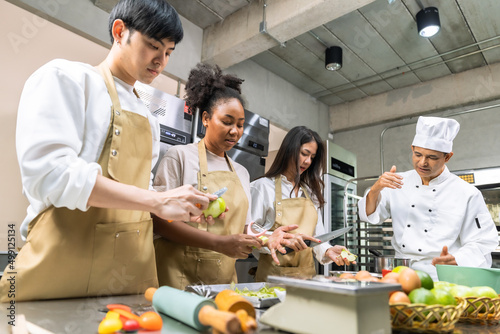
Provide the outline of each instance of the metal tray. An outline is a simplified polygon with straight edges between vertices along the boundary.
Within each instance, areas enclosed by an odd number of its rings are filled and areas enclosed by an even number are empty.
[[[349,273],[355,275],[356,275],[357,271],[330,271],[329,273],[333,276],[339,276],[343,273]],[[370,274],[374,277],[378,278],[382,278],[382,274],[380,273],[374,273],[370,272]]]
[[[293,287],[293,290],[311,290],[334,294],[355,296],[377,294],[401,289],[401,285],[397,284],[377,282],[357,281],[352,280],[342,281],[331,280],[326,277],[318,275],[311,279],[305,279],[274,276],[268,276],[268,281],[272,283],[284,285],[286,287]],[[286,291],[288,296],[290,291]]]
[[[203,286],[206,292],[207,297],[214,298],[220,292],[227,289],[234,290],[235,287],[242,291],[245,287],[249,290],[256,291],[266,286],[270,287],[277,286],[284,286],[280,284],[275,284],[263,282],[259,282],[257,283],[241,283],[230,285],[232,284],[227,284],[205,285]],[[271,298],[266,298],[260,299],[256,297],[252,297],[242,296],[250,301],[255,308],[267,308],[276,304],[280,302],[279,298],[275,297]],[[194,291],[193,286],[186,287],[186,291]]]

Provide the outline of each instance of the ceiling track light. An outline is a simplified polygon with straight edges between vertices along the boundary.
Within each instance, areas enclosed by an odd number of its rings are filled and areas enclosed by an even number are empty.
[[[440,23],[439,12],[436,7],[428,7],[424,8],[417,13],[416,18],[418,31],[420,36],[428,38],[434,36],[440,29]]]
[[[326,49],[325,54],[325,67],[327,70],[334,71],[339,70],[342,66],[342,48],[338,46],[331,46]]]

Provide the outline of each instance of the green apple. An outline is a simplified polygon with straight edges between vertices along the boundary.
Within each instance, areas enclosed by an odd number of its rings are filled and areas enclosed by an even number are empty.
[[[479,297],[485,297],[490,298],[492,299],[499,298],[499,296],[496,291],[492,288],[488,286],[479,286],[477,287],[473,287],[472,290],[474,296]]]
[[[455,285],[448,291],[455,297],[464,297],[462,298],[469,297],[474,297],[474,296],[472,288],[466,286],[460,285]]]
[[[352,262],[356,260],[357,256],[353,254],[349,251],[345,249],[341,251],[341,257],[344,259],[349,260],[347,261]]]
[[[456,284],[444,281],[437,281],[435,282],[434,283],[434,288],[438,289],[442,289],[447,291],[449,292],[452,287],[456,285]]]
[[[207,209],[203,210],[203,215],[204,213],[205,217],[211,216],[215,218],[219,217],[226,209],[226,204],[223,198],[222,197],[218,197],[217,199],[209,203],[209,205]]]
[[[392,272],[399,273],[405,269],[409,267],[405,266],[400,265],[402,266],[398,266],[393,269]]]

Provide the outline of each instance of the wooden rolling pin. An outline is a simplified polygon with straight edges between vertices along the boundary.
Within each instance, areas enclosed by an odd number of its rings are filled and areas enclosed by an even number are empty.
[[[222,333],[229,334],[236,334],[241,333],[241,326],[237,317],[234,313],[216,310],[218,309],[213,300],[167,286],[163,286],[157,289],[155,288],[149,288],[145,293],[145,298],[151,302],[156,311],[182,322],[200,331],[206,330],[211,327]]]
[[[245,310],[250,317],[255,318],[256,313],[255,309],[251,303],[245,298],[236,292],[232,290],[226,289],[228,290],[223,290],[216,295],[215,300],[215,304],[217,305],[218,309],[222,311],[226,311],[235,313],[239,310]]]

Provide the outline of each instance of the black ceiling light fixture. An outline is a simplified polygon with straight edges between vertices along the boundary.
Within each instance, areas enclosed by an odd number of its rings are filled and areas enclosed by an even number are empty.
[[[440,23],[439,12],[436,7],[427,7],[419,11],[416,15],[417,25],[418,31],[420,36],[428,38],[434,36],[440,29]]]
[[[331,46],[326,49],[325,56],[325,67],[327,70],[334,71],[339,70],[342,66],[342,48],[338,46]]]

